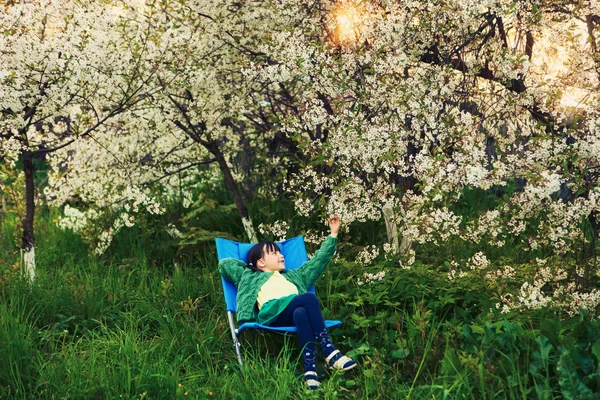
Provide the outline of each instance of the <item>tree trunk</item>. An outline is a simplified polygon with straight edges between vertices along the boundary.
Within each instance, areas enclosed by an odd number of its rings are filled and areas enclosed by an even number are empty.
[[[34,227],[35,205],[34,167],[32,158],[30,154],[26,153],[23,158],[23,168],[25,176],[26,212],[22,222],[23,233],[22,242],[23,266],[30,280],[33,281],[35,277],[35,244]]]
[[[403,253],[407,250],[409,250],[412,244],[412,240],[408,237],[407,236],[403,236],[400,245],[400,252]]]
[[[234,202],[241,217],[245,232],[248,239],[251,243],[257,243],[258,239],[247,209],[245,205],[238,186],[233,177],[223,154],[216,144],[214,144],[208,149],[215,157],[224,176],[226,187],[233,196]]]
[[[398,240],[397,225],[395,219],[394,211],[392,205],[386,204],[383,208],[383,212],[385,221],[388,241],[393,247],[393,253],[397,254],[399,249]]]

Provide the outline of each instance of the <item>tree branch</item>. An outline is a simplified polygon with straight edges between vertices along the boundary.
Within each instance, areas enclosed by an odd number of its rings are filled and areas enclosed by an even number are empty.
[[[524,93],[527,89],[523,79],[512,79],[509,81],[496,77],[494,73],[488,67],[483,67],[473,73],[475,76],[502,84],[505,88],[515,93]],[[546,125],[552,123],[555,119],[547,112],[543,111],[538,107],[534,105],[534,106],[526,108],[534,118]],[[465,73],[473,72],[469,70],[465,62],[459,59],[452,59],[448,65],[458,71]],[[421,57],[421,61],[429,64],[440,65],[445,65],[431,54],[426,54]]]
[[[217,161],[216,157],[215,159],[210,159],[210,160],[193,163],[174,171],[167,173],[164,175],[149,182],[144,183],[143,186],[147,187],[165,178],[186,170],[195,166],[202,165],[207,165],[213,163]]]

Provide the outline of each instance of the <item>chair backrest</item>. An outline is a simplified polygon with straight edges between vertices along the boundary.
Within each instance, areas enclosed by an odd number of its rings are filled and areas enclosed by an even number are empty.
[[[286,270],[292,270],[301,266],[308,258],[303,236],[298,236],[281,242],[277,242],[285,259]],[[235,258],[247,262],[247,253],[255,243],[248,243],[236,242],[221,238],[216,238],[217,257],[219,261],[225,258]],[[237,289],[235,285],[221,277],[227,309],[227,311],[236,312],[236,303]],[[314,288],[312,287],[308,290],[314,293]]]

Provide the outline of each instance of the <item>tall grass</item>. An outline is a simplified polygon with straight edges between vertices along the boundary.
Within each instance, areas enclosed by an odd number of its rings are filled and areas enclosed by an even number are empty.
[[[467,288],[442,288],[434,272],[416,267],[413,271],[395,270],[379,290],[374,286],[369,292],[359,291],[355,278],[365,272],[362,266],[349,263],[332,264],[316,286],[326,317],[344,320],[344,325],[331,331],[333,342],[359,362],[359,367],[345,373],[327,371],[318,363],[322,386],[316,393],[305,390],[296,337],[249,331],[241,336],[245,367],[239,367],[229,331],[215,251],[211,242],[197,246],[193,250],[179,251],[162,231],[149,229],[151,223],[119,233],[105,257],[90,256],[87,246],[75,234],[57,229],[52,214],[43,213],[37,222],[37,278],[32,287],[19,279],[10,269],[18,256],[14,249],[14,220],[7,218],[1,226],[0,270],[0,332],[0,398],[19,399],[83,398],[148,399],[297,399],[314,398],[337,399],[465,399],[560,398],[562,394],[554,366],[558,360],[556,344],[551,351],[542,334],[557,344],[583,323],[558,325],[556,337],[552,336],[554,325],[545,328],[538,323],[524,324],[518,315],[513,323],[502,317],[491,317],[475,295]],[[206,225],[234,230],[231,219],[204,216]],[[375,226],[360,235],[367,241],[381,233]],[[569,338],[585,337],[589,349],[593,343],[591,324],[585,334]]]
[[[0,398],[273,398],[301,398],[304,391],[297,351],[294,355],[295,338],[250,333],[244,336],[245,368],[240,370],[232,344],[226,318],[224,300],[214,254],[198,254],[192,264],[158,265],[147,257],[147,237],[131,230],[119,236],[107,260],[88,255],[86,245],[70,233],[57,230],[47,219],[46,226],[38,234],[38,276],[32,288],[14,276],[3,284],[0,300],[0,351],[7,357],[0,357]],[[5,232],[11,228],[7,222],[2,227]],[[7,248],[3,238],[3,250]]]

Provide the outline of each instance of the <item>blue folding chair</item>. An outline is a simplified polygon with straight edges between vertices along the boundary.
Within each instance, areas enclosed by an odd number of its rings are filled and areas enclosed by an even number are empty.
[[[297,332],[296,327],[273,327],[251,322],[244,323],[238,328],[236,328],[233,317],[233,313],[236,313],[236,303],[237,289],[234,284],[221,277],[224,293],[228,318],[233,341],[236,351],[239,363],[243,366],[241,351],[241,345],[238,339],[241,333],[246,329],[259,329],[266,330],[282,334],[288,334]],[[308,259],[303,236],[299,236],[277,243],[286,261],[286,269],[292,270],[298,268]],[[219,261],[225,258],[235,258],[247,262],[247,253],[254,244],[252,243],[242,243],[220,238],[215,238],[218,258]],[[325,320],[325,325],[327,329],[341,325],[342,321],[332,320]],[[313,285],[307,291],[315,293]]]

